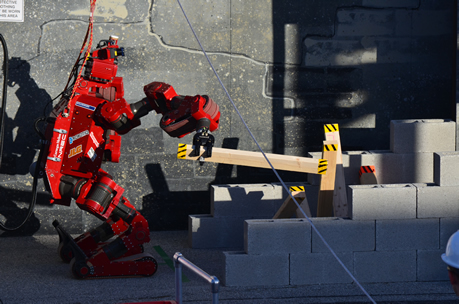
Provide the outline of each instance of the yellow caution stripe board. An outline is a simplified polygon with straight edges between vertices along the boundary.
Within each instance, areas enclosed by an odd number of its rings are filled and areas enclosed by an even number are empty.
[[[193,156],[194,146],[187,144],[178,144],[177,159],[196,160],[207,162],[211,162],[245,166],[263,168],[271,168],[261,152],[243,151],[240,150],[212,147],[212,157],[205,157],[206,154],[204,146],[200,148],[200,156]],[[281,170],[317,174],[325,174],[327,169],[327,160],[323,159],[317,159],[306,157],[291,156],[287,155],[264,153],[276,170]]]
[[[338,144],[324,144],[323,147],[324,151],[337,151],[338,149]]]
[[[339,130],[338,124],[326,124],[325,123],[324,128],[325,133],[334,132],[338,132]]]
[[[178,148],[177,157],[179,159],[186,159],[187,149],[187,144],[179,144]]]
[[[304,186],[291,186],[290,188],[289,186],[289,190],[290,192],[301,191],[305,191],[305,190]]]

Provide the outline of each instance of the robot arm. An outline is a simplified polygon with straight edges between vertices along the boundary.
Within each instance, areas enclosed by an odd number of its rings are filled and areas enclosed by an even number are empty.
[[[182,96],[177,94],[172,86],[168,84],[160,82],[154,82],[144,86],[144,91],[147,97],[133,104],[127,104],[125,100],[121,98],[111,102],[104,103],[98,110],[96,114],[98,118],[104,125],[120,134],[124,134],[128,132],[132,129],[140,125],[140,118],[146,115],[154,109],[157,113],[163,115],[160,122],[160,126],[169,136],[174,137],[181,138],[194,131],[197,131],[194,137],[193,142],[199,153],[199,146],[208,146],[208,156],[211,156],[211,150],[214,142],[214,138],[210,133],[218,128],[219,120],[220,116],[219,107],[211,98],[205,95],[187,96]]]
[[[151,107],[158,113],[163,115],[159,126],[171,136],[180,138],[194,131],[197,131],[193,139],[194,153],[198,157],[201,145],[207,147],[207,156],[210,157],[212,153],[212,149],[214,142],[214,137],[210,133],[218,128],[220,115],[219,106],[209,97],[205,95],[189,96],[183,96],[177,95],[173,87],[167,84],[159,82],[154,82],[144,86],[144,91]]]
[[[218,129],[220,115],[219,106],[209,97],[205,95],[187,96],[178,95],[170,84],[159,82],[152,82],[143,88],[150,106],[159,114],[163,115],[159,126],[172,137],[176,137],[181,138],[194,131],[202,132],[203,130],[212,131]]]

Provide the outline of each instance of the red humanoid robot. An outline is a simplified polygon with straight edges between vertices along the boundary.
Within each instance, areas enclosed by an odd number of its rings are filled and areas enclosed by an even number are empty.
[[[150,83],[143,88],[147,98],[129,105],[123,97],[124,93],[122,78],[116,76],[119,56],[124,56],[124,49],[118,46],[118,37],[112,35],[109,40],[102,40],[87,61],[84,72],[80,81],[76,81],[71,95],[63,96],[46,120],[45,143],[46,150],[39,162],[44,171],[45,186],[51,194],[51,203],[69,206],[73,197],[78,207],[96,216],[104,222],[98,227],[89,231],[74,239],[67,233],[57,221],[52,222],[60,235],[59,254],[63,260],[71,263],[72,272],[78,278],[84,278],[116,276],[151,276],[157,271],[157,263],[151,255],[143,252],[143,244],[150,242],[150,233],[147,221],[123,195],[124,189],[115,183],[111,176],[100,167],[103,161],[119,162],[120,155],[121,135],[140,125],[140,118],[153,110],[163,115],[160,124],[161,128],[173,137],[182,137],[189,133],[196,131],[193,141],[196,146],[206,145],[210,154],[214,139],[210,132],[218,128],[220,114],[218,105],[207,96],[178,96],[171,85],[159,82]]]

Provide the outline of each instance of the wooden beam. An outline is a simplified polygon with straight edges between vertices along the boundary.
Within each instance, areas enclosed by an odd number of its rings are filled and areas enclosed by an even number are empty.
[[[334,216],[339,217],[348,217],[348,211],[347,194],[345,180],[343,164],[342,157],[342,151],[340,139],[339,128],[338,124],[325,124],[324,127],[325,134],[325,138],[327,141],[334,140],[338,142],[335,179],[335,186],[333,192],[333,204]]]
[[[327,173],[321,176],[321,181],[319,191],[318,203],[317,212],[317,217],[329,217],[333,216],[333,199],[335,183],[336,166],[338,145],[338,141],[324,141],[323,152],[322,157],[328,160],[328,164]]]
[[[177,159],[197,160],[205,162],[211,162],[262,168],[271,168],[261,152],[242,151],[240,150],[220,148],[212,148],[212,157],[203,157],[206,155],[204,147],[200,147],[200,156],[193,156],[194,146],[186,144],[179,144],[178,148]],[[327,170],[327,160],[276,154],[265,153],[269,160],[276,170],[281,170],[317,174],[324,174]]]

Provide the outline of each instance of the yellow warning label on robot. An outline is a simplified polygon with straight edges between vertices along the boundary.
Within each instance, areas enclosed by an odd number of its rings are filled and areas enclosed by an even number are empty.
[[[320,159],[319,161],[318,170],[318,174],[325,174],[327,170],[328,165],[328,161],[325,159]]]
[[[290,187],[289,188],[290,192],[299,191],[305,191],[305,190],[304,186],[292,186]]]
[[[339,130],[338,124],[325,124],[324,127],[325,133],[332,132],[338,132]]]
[[[178,147],[177,158],[180,159],[186,159],[187,144],[179,144]]]
[[[334,144],[326,144],[323,149],[325,150],[323,151],[337,151],[338,147],[338,145]]]

